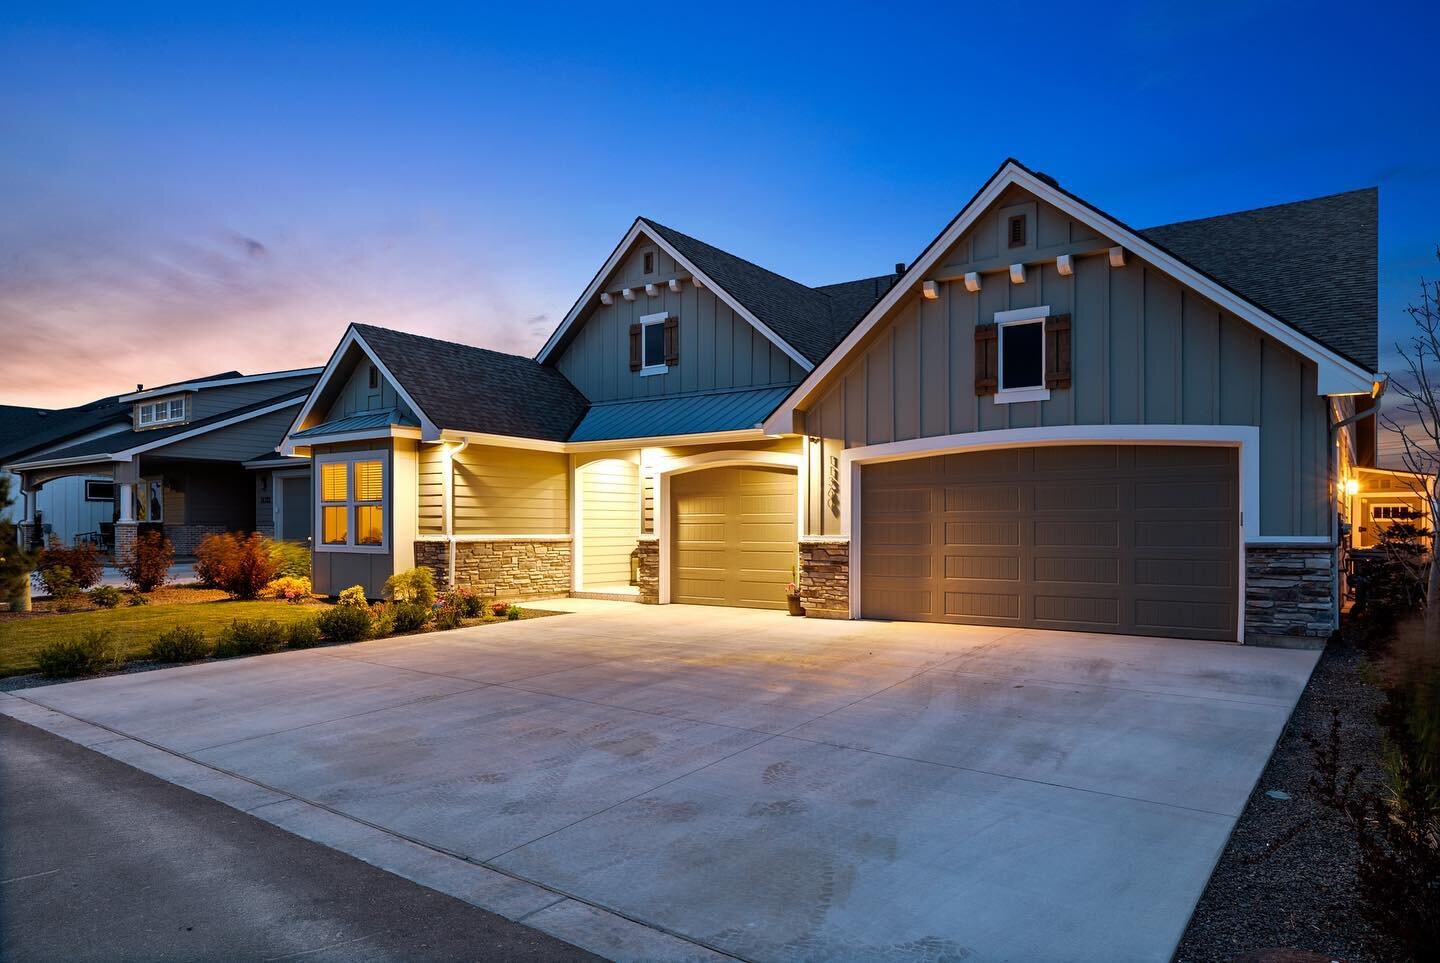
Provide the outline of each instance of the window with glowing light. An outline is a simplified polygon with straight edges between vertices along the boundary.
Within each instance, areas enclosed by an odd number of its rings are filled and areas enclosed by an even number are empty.
[[[347,550],[374,551],[385,550],[387,543],[386,511],[388,452],[356,452],[321,454],[316,459],[320,476],[317,488],[319,534],[318,547],[322,550]]]

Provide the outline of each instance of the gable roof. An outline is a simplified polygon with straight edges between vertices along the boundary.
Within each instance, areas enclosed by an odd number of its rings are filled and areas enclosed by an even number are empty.
[[[135,455],[178,441],[197,436],[301,403],[307,393],[291,391],[190,422],[139,430],[133,428],[113,432],[68,446],[44,452],[25,461],[15,463],[15,467],[38,467],[54,464],[114,460],[127,460]]]
[[[310,375],[318,375],[322,369],[318,367],[289,369],[245,375],[237,370],[228,371],[147,388],[139,388],[135,391],[121,396],[120,401],[130,402],[179,391],[197,391],[212,388],[271,380],[295,378]]]
[[[1368,188],[1333,195],[1144,229],[1138,233],[1210,275],[1267,312],[1372,371],[1378,364],[1378,189]]]
[[[1053,179],[1008,158],[924,250],[892,287],[766,421],[767,432],[788,433],[794,426],[786,423],[795,410],[808,401],[833,370],[847,358],[905,294],[915,289],[937,261],[1011,185],[1017,185],[1111,240],[1317,364],[1319,395],[1369,393],[1374,369],[1265,309],[1232,287],[1081,198],[1060,187]]]
[[[587,403],[583,395],[557,370],[529,358],[364,324],[353,324],[352,329],[375,354],[382,367],[415,404],[422,416],[439,429],[480,432],[556,441],[564,440],[582,417]]]
[[[0,460],[6,460],[61,443],[70,438],[113,424],[129,423],[130,407],[118,401],[118,396],[111,396],[66,409],[46,409],[17,406],[0,406]]]

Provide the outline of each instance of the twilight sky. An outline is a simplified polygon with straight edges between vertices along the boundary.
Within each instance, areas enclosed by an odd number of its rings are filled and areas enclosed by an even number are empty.
[[[602,15],[561,3],[504,5],[502,11],[418,11],[418,5],[145,5],[145,11],[14,0],[0,16],[0,403],[60,406],[127,389],[234,368],[249,372],[322,363],[350,320],[365,321],[526,354],[537,349],[635,216],[642,213],[812,285],[880,273],[914,257],[1009,154],[1139,227],[1379,184],[1382,357],[1399,334],[1421,274],[1440,275],[1440,123],[1429,69],[1440,19],[1435,3],[992,4],[729,4],[719,13],[682,3],[606,5]]]

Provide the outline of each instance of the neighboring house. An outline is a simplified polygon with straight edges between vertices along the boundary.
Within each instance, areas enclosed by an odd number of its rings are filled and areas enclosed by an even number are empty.
[[[38,518],[46,533],[66,541],[89,540],[122,552],[141,530],[162,530],[180,555],[192,554],[205,535],[228,530],[275,532],[279,522],[290,532],[301,518],[308,538],[308,463],[280,457],[273,451],[319,374],[319,369],[299,369],[246,376],[234,371],[130,393],[85,406],[92,424],[83,431],[53,429],[56,416],[82,422],[81,408],[31,416],[15,429],[17,438],[0,455],[4,469],[19,478],[23,496],[22,531],[28,538]],[[98,507],[72,526],[53,523],[77,495]]]
[[[1364,457],[1357,437],[1376,387],[1377,191],[1368,190],[1137,231],[1012,160],[1001,168],[907,270],[841,284],[809,288],[649,220],[637,219],[534,360],[363,325],[350,326],[280,447],[313,463],[316,589],[332,593],[357,582],[375,595],[391,572],[419,564],[492,595],[521,598],[568,592],[664,602],[780,607],[792,577],[811,615],[919,620],[1233,640],[1330,633],[1337,621],[1339,495]]]

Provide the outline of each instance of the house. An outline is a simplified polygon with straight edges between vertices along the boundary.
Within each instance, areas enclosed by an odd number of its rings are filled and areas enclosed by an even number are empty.
[[[315,582],[326,593],[357,583],[376,595],[391,572],[419,564],[498,597],[527,598],[566,592],[665,602],[781,607],[792,578],[811,616],[918,620],[1230,640],[1328,635],[1337,622],[1339,511],[1346,482],[1368,456],[1359,437],[1377,393],[1377,191],[1365,190],[1139,231],[1015,161],[1007,161],[907,268],[855,281],[810,288],[646,218],[635,221],[533,360],[359,324],[350,326],[286,434],[281,453],[309,458],[315,472]]]
[[[128,393],[57,413],[25,410],[5,415],[7,445],[0,449],[0,464],[20,481],[22,537],[30,538],[39,524],[41,533],[67,542],[87,539],[119,553],[143,530],[162,530],[180,555],[192,554],[206,534],[231,530],[258,531],[309,538],[309,462],[281,457],[274,450],[321,371],[316,367],[248,375],[233,371]]]

